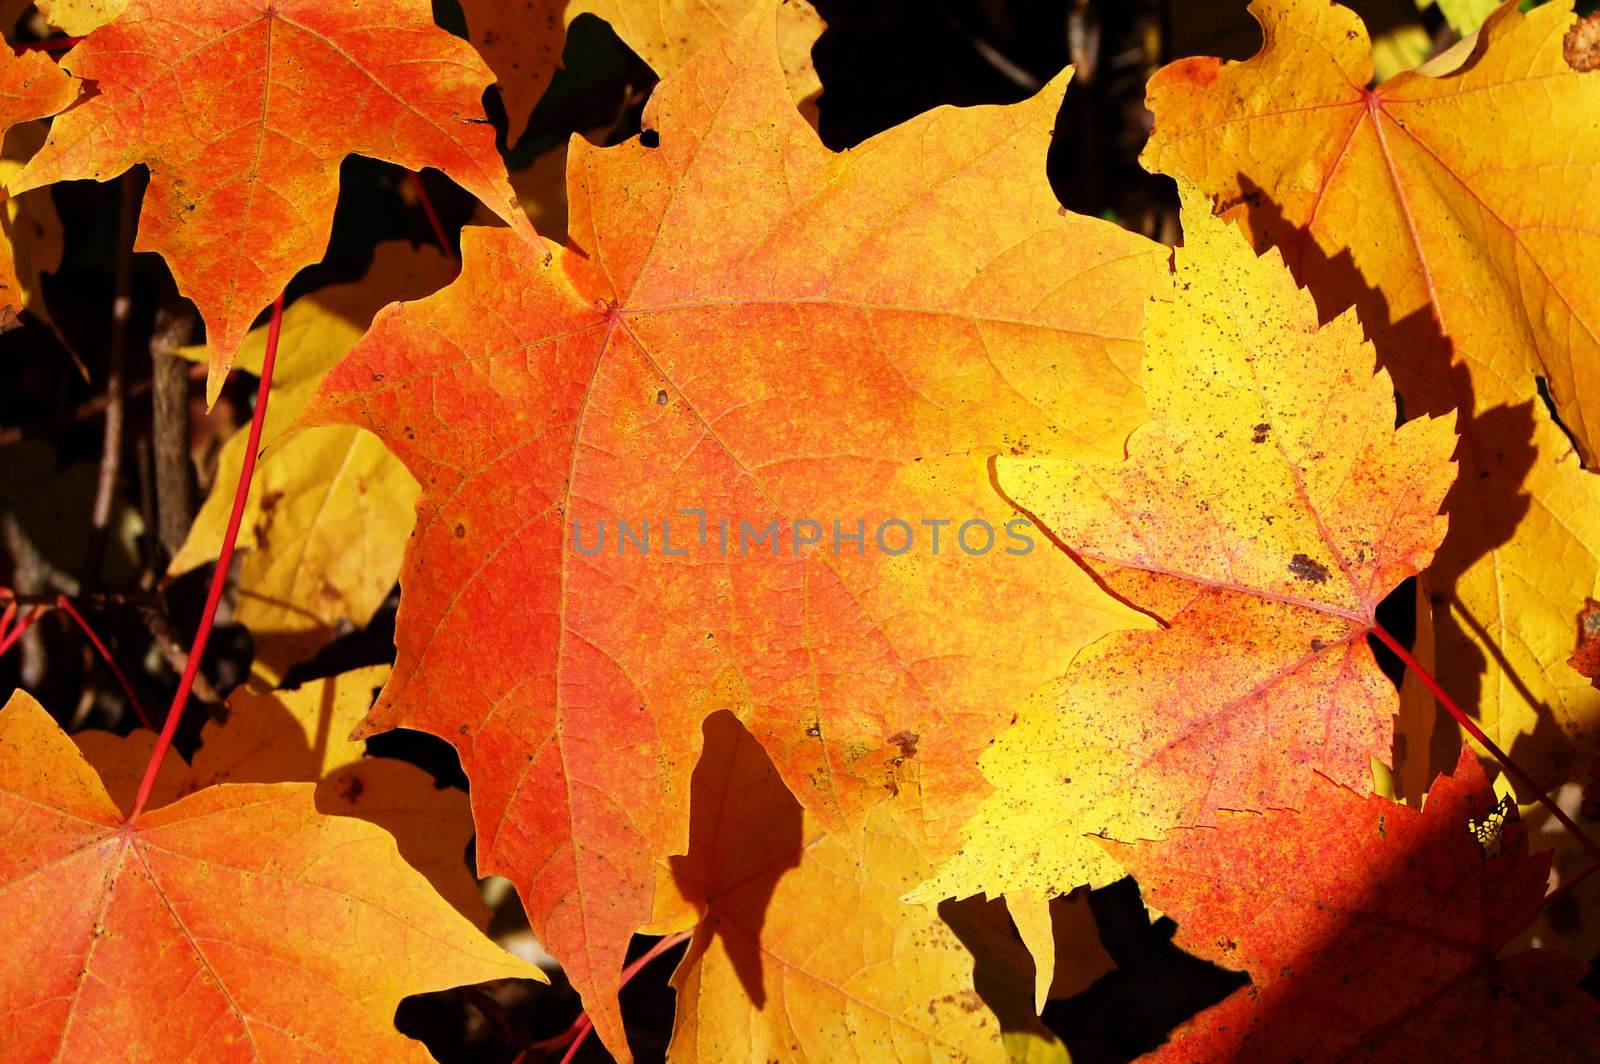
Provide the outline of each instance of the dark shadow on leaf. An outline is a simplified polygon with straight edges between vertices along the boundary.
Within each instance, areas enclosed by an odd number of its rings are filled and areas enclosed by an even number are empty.
[[[1067,1045],[1073,1064],[1122,1064],[1158,1047],[1175,1027],[1249,983],[1248,977],[1192,956],[1171,942],[1177,925],[1166,916],[1151,922],[1135,881],[1129,876],[1090,893],[1090,903],[1104,946],[1118,967],[1075,997],[1048,1003],[1042,1019]]]
[[[720,937],[743,988],[757,1009],[765,1003],[760,944],[765,914],[776,884],[784,872],[799,865],[803,844],[802,809],[785,787],[766,752],[731,713],[722,710],[707,718],[703,726],[704,748],[692,777],[690,843],[687,855],[672,858],[673,877],[686,896],[703,904],[705,913],[690,946],[689,964],[697,960],[713,937]]]
[[[974,958],[973,985],[982,1001],[996,1016],[1003,1032],[1031,1032],[1043,1037],[1051,1036],[1033,1010],[1034,990],[1034,962],[1015,929],[1005,901],[999,898],[987,900],[979,895],[960,900],[946,900],[937,907],[941,917]]]
[[[1600,1011],[1579,987],[1583,966],[1558,950],[1507,951],[1506,946],[1538,915],[1549,858],[1528,855],[1526,826],[1502,806],[1486,778],[1433,784],[1429,797],[1448,804],[1422,813],[1373,796],[1332,802],[1326,783],[1299,814],[1280,812],[1218,827],[1187,829],[1199,851],[1191,858],[1181,837],[1127,848],[1154,851],[1129,856],[1152,886],[1153,902],[1173,909],[1179,942],[1249,970],[1251,982],[1196,1018],[1191,1041],[1171,1059],[1217,1061],[1474,1059],[1563,1061],[1588,1059],[1581,1049],[1600,1033]],[[1107,978],[1069,1005],[1083,1003],[1072,1019],[1093,1029],[1099,1011],[1090,1007]],[[1072,1026],[1065,1027],[1074,1061],[1127,1059],[1080,1054]],[[1221,858],[1237,872],[1217,875]],[[1101,925],[1108,947],[1118,936]],[[1226,831],[1227,837],[1208,842],[1211,831]]]

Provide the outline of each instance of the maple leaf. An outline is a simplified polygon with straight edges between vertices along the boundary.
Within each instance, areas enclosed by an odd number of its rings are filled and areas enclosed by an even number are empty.
[[[37,52],[11,53],[7,48],[0,56],[0,138],[5,138],[13,128],[23,122],[56,114],[70,105],[79,96],[80,84],[46,55]],[[30,264],[27,250],[32,244],[18,233],[20,220],[15,196],[22,192],[14,168],[7,164],[4,172],[5,184],[12,196],[5,205],[3,238],[0,242],[0,330],[14,324],[31,291],[36,291],[39,265]]]
[[[309,784],[235,785],[206,788],[127,824],[90,767],[41,707],[19,691],[0,712],[0,929],[10,947],[0,963],[0,1038],[8,1060],[92,1060],[303,1059],[307,1053],[342,1061],[430,1060],[424,1048],[393,1030],[392,1014],[403,996],[490,978],[543,978],[537,969],[499,950],[434,894],[423,878],[400,861],[390,836],[362,821],[317,813]]]
[[[388,678],[388,666],[370,666],[305,683],[296,689],[255,692],[239,687],[228,696],[228,711],[224,718],[208,720],[201,730],[199,748],[190,762],[189,789],[227,782],[313,781],[360,761],[365,755],[365,742],[347,738],[370,708],[374,694]]]
[[[414,299],[437,289],[457,271],[454,262],[436,250],[392,242],[378,245],[371,268],[362,281],[329,287],[296,300],[284,313],[271,402],[262,431],[262,447],[237,543],[245,553],[239,574],[239,600],[233,619],[250,629],[256,654],[252,667],[257,677],[274,684],[295,664],[327,642],[341,619],[364,627],[391,591],[398,575],[419,489],[410,473],[371,435],[343,425],[288,431],[327,373],[358,340],[379,308],[395,299]],[[241,427],[219,453],[213,486],[167,572],[174,577],[214,561],[223,542],[249,434]],[[249,372],[259,373],[268,330],[263,327],[246,336],[234,363]],[[209,349],[196,346],[180,353],[199,362],[211,359]]]
[[[1404,1061],[1432,1058],[1582,1062],[1600,1037],[1600,1007],[1578,987],[1585,966],[1555,951],[1531,949],[1501,957],[1501,952],[1532,920],[1543,898],[1550,855],[1529,856],[1523,824],[1506,818],[1473,753],[1463,750],[1454,775],[1437,778],[1420,812],[1319,779],[1307,792],[1304,812],[1224,813],[1215,827],[1179,829],[1162,842],[1106,843],[1160,908],[1179,922],[1175,944],[1199,956],[1248,971],[1254,984],[1200,1015],[1151,1060],[1205,1061],[1266,1059]]]
[[[1124,462],[1000,457],[998,486],[1121,595],[1162,619],[1160,629],[1115,633],[1081,653],[1053,690],[1029,703],[983,759],[984,772],[998,789],[967,829],[963,850],[912,896],[923,901],[975,893],[1053,895],[1082,883],[1103,883],[1119,874],[1114,861],[1089,836],[1148,838],[1176,825],[1209,823],[1216,808],[1256,809],[1294,804],[1314,769],[1353,787],[1368,784],[1371,761],[1388,757],[1396,694],[1365,642],[1379,602],[1400,581],[1424,568],[1446,528],[1437,510],[1454,473],[1450,419],[1421,419],[1394,430],[1394,399],[1387,374],[1375,372],[1353,312],[1319,327],[1310,295],[1296,287],[1276,251],[1257,258],[1237,229],[1212,216],[1204,196],[1184,188],[1184,247],[1176,253],[1176,292],[1151,304],[1146,331],[1145,393],[1153,419],[1130,437]]]
[[[495,74],[509,121],[507,144],[515,144],[525,131],[532,112],[561,61],[567,27],[582,14],[595,15],[609,23],[624,43],[662,77],[671,75],[686,65],[692,55],[766,0],[677,0],[669,4],[651,0],[461,0],[473,43]],[[804,0],[783,0],[779,13],[780,54],[794,100],[805,101],[819,93],[821,84],[811,60],[811,49],[824,27],[815,10]]]
[[[973,957],[936,912],[898,900],[926,868],[917,846],[880,811],[863,831],[826,832],[794,802],[762,747],[726,712],[707,720],[705,749],[693,779],[694,815],[687,857],[673,858],[658,891],[658,917],[684,906],[697,911],[699,923],[672,981],[679,1003],[669,1055],[676,1061],[793,1061],[827,1059],[845,1044],[858,1059],[1006,1061],[1000,1024],[974,988]]]
[[[1435,605],[1438,674],[1457,702],[1476,712],[1486,733],[1544,786],[1580,775],[1600,733],[1600,696],[1567,666],[1574,614],[1586,598],[1600,595],[1600,482],[1583,470],[1563,430],[1548,417],[1534,374],[1545,374],[1567,425],[1588,453],[1600,361],[1600,298],[1588,280],[1600,255],[1591,187],[1600,174],[1600,137],[1590,119],[1600,105],[1600,77],[1571,71],[1561,54],[1571,4],[1550,3],[1524,15],[1508,3],[1489,18],[1467,50],[1366,91],[1371,71],[1366,31],[1354,13],[1325,3],[1260,0],[1251,9],[1263,25],[1264,50],[1244,64],[1199,57],[1174,63],[1153,77],[1147,95],[1157,126],[1143,157],[1147,166],[1198,184],[1249,229],[1258,247],[1277,246],[1299,281],[1311,288],[1325,317],[1353,304],[1412,414],[1460,410],[1462,476],[1446,504],[1452,530],[1423,581]],[[1407,736],[1407,751],[1427,750],[1426,734]],[[1506,114],[1519,115],[1516,136],[1502,136]]]
[[[38,190],[16,197],[6,197],[0,221],[0,297],[0,327],[15,321],[14,315],[22,308],[51,327],[64,347],[70,350],[70,346],[58,330],[43,300],[42,275],[59,269],[64,249],[62,223],[49,193]],[[0,147],[0,188],[4,188],[43,143],[48,131],[43,122],[31,122],[11,128]]]
[[[201,745],[189,765],[171,754],[164,759],[151,793],[150,805],[157,808],[203,788],[223,783],[315,782],[315,808],[328,815],[357,817],[394,835],[401,858],[426,877],[440,895],[479,928],[487,927],[491,914],[464,859],[473,832],[467,798],[460,789],[438,787],[430,774],[409,762],[365,755],[365,743],[344,739],[360,722],[390,669],[375,665],[307,683],[296,689],[255,693],[241,687],[229,695],[225,720],[208,720],[201,730]],[[130,810],[155,744],[155,733],[141,729],[124,736],[88,729],[71,737],[119,809]]]
[[[498,231],[466,230],[461,279],[437,296],[380,313],[367,336],[329,376],[306,421],[349,421],[380,435],[424,487],[401,581],[396,670],[366,727],[424,729],[455,744],[471,781],[481,867],[517,883],[538,935],[560,958],[614,1052],[623,1047],[610,996],[629,936],[649,914],[652,856],[683,852],[690,776],[705,715],[729,707],[751,728],[809,812],[836,828],[891,796],[923,846],[945,849],[984,788],[975,756],[1009,715],[1013,696],[1058,674],[1079,646],[1131,617],[1054,550],[1007,555],[969,528],[967,550],[954,542],[963,521],[1021,522],[989,489],[986,457],[1006,448],[1051,453],[1114,446],[1142,413],[1132,373],[1146,296],[1165,283],[1164,248],[1059,208],[1042,171],[1063,82],[1015,107],[935,110],[842,155],[826,151],[786,94],[770,9],[757,13],[659,87],[645,115],[646,137],[610,149],[572,142],[569,247],[538,249]],[[883,521],[949,520],[941,554],[922,548],[798,550],[794,521],[874,535]],[[616,550],[617,521],[651,522],[654,550]],[[742,551],[739,521],[773,538]],[[591,554],[598,521],[611,523],[610,546]],[[718,551],[724,521],[735,544]]]
[[[1473,357],[1511,382],[1537,371],[1546,376],[1564,420],[1587,457],[1593,455],[1591,422],[1600,411],[1600,299],[1585,282],[1583,264],[1600,254],[1600,235],[1586,227],[1593,208],[1582,193],[1600,174],[1600,141],[1589,118],[1600,103],[1600,79],[1575,72],[1562,56],[1562,38],[1574,19],[1570,3],[1550,3],[1525,14],[1505,3],[1482,25],[1469,62],[1447,64],[1443,73],[1407,72],[1369,91],[1371,64],[1367,32],[1353,11],[1314,0],[1255,0],[1251,8],[1268,43],[1254,60],[1229,64],[1204,56],[1173,63],[1153,77],[1147,93],[1158,124],[1143,157],[1154,170],[1181,173],[1224,200],[1270,200],[1280,217],[1258,209],[1255,224],[1297,265],[1347,252],[1356,270],[1323,267],[1314,278],[1330,285],[1317,298],[1346,305],[1373,298],[1362,286],[1379,287],[1389,301],[1388,315],[1372,322],[1372,331],[1407,326],[1425,336],[1431,323],[1405,319],[1430,307],[1447,336],[1474,349]],[[1485,137],[1510,109],[1524,117],[1523,136]],[[1358,222],[1367,239],[1341,240]]]
[[[111,22],[127,8],[129,0],[35,0],[34,5],[50,24],[73,36],[85,36]]]
[[[224,5],[208,0],[130,0],[127,9],[62,58],[64,68],[96,85],[96,93],[54,123],[50,139],[19,176],[14,192],[74,178],[111,179],[141,161],[151,171],[135,249],[162,253],[184,295],[195,301],[205,321],[212,357],[207,400],[214,403],[237,349],[256,316],[302,267],[319,260],[331,226],[341,160],[356,152],[412,169],[437,167],[478,198],[524,238],[534,233],[517,206],[479,102],[491,76],[470,46],[435,27],[427,0],[252,0]]]

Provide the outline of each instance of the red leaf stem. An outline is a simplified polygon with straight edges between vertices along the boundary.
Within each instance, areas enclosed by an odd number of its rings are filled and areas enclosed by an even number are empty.
[[[149,761],[128,820],[132,824],[144,809],[153,788],[161,765],[169,749],[196,677],[226,583],[258,455],[283,316],[283,297],[281,292],[273,306],[255,406],[232,509],[201,618],[180,683]]]
[[[1400,658],[1405,665],[1430,691],[1438,703],[1486,750],[1494,757],[1525,793],[1531,793],[1595,858],[1600,859],[1600,846],[1502,750],[1483,731],[1455,702],[1424,666],[1414,658],[1406,648],[1380,625],[1373,625],[1372,634]]]

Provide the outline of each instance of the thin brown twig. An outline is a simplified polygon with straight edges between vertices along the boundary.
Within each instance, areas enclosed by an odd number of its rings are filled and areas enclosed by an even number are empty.
[[[156,328],[149,345],[152,364],[152,443],[158,540],[169,559],[177,554],[186,540],[195,510],[195,477],[190,455],[189,391],[190,367],[176,352],[192,332],[195,315],[185,302],[175,301],[173,306],[158,310]]]
[[[145,727],[153,728],[151,720],[128,679],[104,643],[74,603],[75,598],[87,608],[99,608],[107,605],[130,604],[131,596],[92,593],[78,596],[39,594],[19,594],[8,588],[0,588],[0,599],[7,603],[0,613],[0,653],[7,649],[27,626],[49,609],[59,609],[66,613],[82,632],[96,652],[113,673],[129,705]],[[24,607],[31,611],[25,624],[12,631],[11,625],[19,609]]]
[[[43,593],[21,593],[0,587],[0,601],[12,603],[22,607],[37,606],[53,607],[58,605],[61,599],[67,599],[76,606],[86,609],[103,609],[124,606],[146,608],[156,606],[160,600],[153,593],[142,591],[112,592],[91,592],[69,595],[51,592]]]
[[[71,576],[56,569],[36,544],[14,510],[0,508],[0,542],[12,563],[12,580],[24,593],[50,591],[54,593],[73,593],[79,590],[78,581]],[[19,625],[6,637],[5,646],[9,647],[15,639],[26,637],[19,651],[20,661],[19,669],[24,685],[34,685],[42,681],[47,664],[46,648],[38,632],[29,630],[42,612],[34,607],[27,622]]]
[[[153,606],[143,611],[146,627],[153,637],[157,651],[174,673],[181,675],[188,669],[189,652],[179,637],[166,613],[162,610]],[[199,700],[217,706],[224,701],[221,695],[202,673],[197,673],[193,683],[193,692]]]
[[[112,513],[117,494],[121,470],[126,385],[125,374],[129,320],[132,306],[132,259],[136,217],[141,191],[132,173],[122,176],[114,295],[107,366],[105,422],[97,488],[92,511],[88,555],[85,562],[84,584],[92,586],[98,583],[109,536]]]

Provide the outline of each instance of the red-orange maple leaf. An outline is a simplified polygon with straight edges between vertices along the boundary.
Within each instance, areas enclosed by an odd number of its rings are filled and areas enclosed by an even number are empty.
[[[1018,515],[991,491],[985,461],[1000,450],[1046,453],[1114,447],[1142,414],[1132,372],[1146,297],[1165,281],[1164,250],[1144,239],[1059,209],[1042,172],[1062,84],[1017,107],[934,111],[842,155],[827,151],[793,106],[779,61],[770,6],[662,83],[644,117],[649,136],[605,151],[575,141],[569,160],[573,233],[568,249],[535,249],[501,232],[468,230],[462,277],[441,295],[380,314],[367,337],[332,374],[307,414],[356,423],[382,436],[423,484],[417,530],[403,571],[396,671],[368,726],[426,729],[456,744],[471,780],[482,867],[516,880],[541,939],[560,957],[614,1050],[622,1046],[611,995],[629,936],[649,915],[654,856],[684,849],[689,780],[705,716],[724,707],[740,715],[806,809],[831,828],[890,798],[919,846],[942,851],[984,791],[975,756],[1011,716],[1016,695],[1057,676],[1080,646],[1130,617],[1055,550],[1007,553],[1004,525]],[[618,545],[619,521],[650,526],[650,551]],[[867,537],[861,547],[834,543],[834,524]],[[795,521],[826,537],[802,550]],[[924,520],[948,521],[937,553]],[[775,538],[752,546],[739,521]],[[610,537],[593,553],[600,521]]]
[[[311,783],[212,785],[128,822],[71,741],[33,699],[20,691],[0,711],[0,942],[0,1059],[9,1064],[191,1061],[384,1063],[428,1061],[426,1049],[395,1031],[391,1017],[403,996],[497,978],[540,978],[540,972],[490,943],[400,859],[392,837],[370,823],[318,813]]]
[[[162,253],[184,294],[196,302],[206,323],[213,358],[207,396],[214,399],[251,322],[299,270],[319,259],[328,237],[338,191],[338,169],[345,156],[356,152],[416,170],[431,166],[442,170],[530,240],[533,232],[516,202],[481,108],[481,95],[493,77],[470,46],[436,27],[427,0],[132,0],[124,12],[62,58],[63,68],[95,84],[95,94],[54,122],[50,140],[18,178],[13,192],[71,179],[107,180],[142,162],[151,170],[136,249]]]
[[[1545,889],[1549,854],[1529,855],[1524,825],[1506,817],[1473,754],[1464,750],[1454,775],[1437,778],[1421,812],[1373,795],[1359,795],[1322,778],[1307,794],[1304,812],[1228,813],[1217,827],[1180,829],[1162,843],[1107,844],[1159,907],[1178,921],[1177,944],[1205,958],[1250,972],[1254,984],[1202,1014],[1157,1056],[1169,1061],[1344,1060],[1409,1062],[1431,1059],[1545,1062],[1590,1060],[1600,1037],[1600,1007],[1577,987],[1583,966],[1551,950],[1528,950],[1502,958],[1499,951],[1533,920]]]

